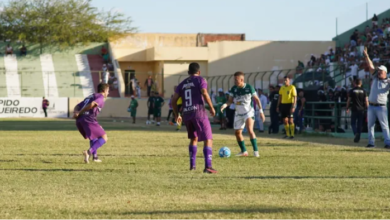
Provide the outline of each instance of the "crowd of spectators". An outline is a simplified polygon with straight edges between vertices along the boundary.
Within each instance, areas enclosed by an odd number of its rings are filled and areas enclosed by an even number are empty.
[[[105,47],[106,46],[102,46],[101,51],[101,55],[103,59],[104,63],[102,67],[101,82],[109,84],[111,90],[116,89],[118,89],[118,80],[115,75],[113,71],[114,71],[113,65],[110,59],[108,51]]]

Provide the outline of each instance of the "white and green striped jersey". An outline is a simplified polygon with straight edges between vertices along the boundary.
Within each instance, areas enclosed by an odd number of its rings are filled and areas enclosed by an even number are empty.
[[[236,114],[245,114],[253,110],[252,98],[257,95],[256,91],[254,89],[251,85],[245,83],[243,87],[241,87],[233,86],[229,92],[229,96],[233,97],[236,108]]]

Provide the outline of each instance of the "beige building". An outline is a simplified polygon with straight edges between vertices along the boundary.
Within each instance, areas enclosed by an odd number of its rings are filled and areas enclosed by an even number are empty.
[[[140,81],[142,87],[148,75],[152,75],[157,82],[158,87],[158,91],[168,97],[172,94],[173,86],[178,84],[179,80],[183,79],[187,74],[187,70],[189,62],[198,62],[201,66],[201,75],[208,77],[232,74],[237,71],[250,72],[256,72],[274,70],[294,69],[297,65],[298,59],[306,63],[308,62],[312,53],[318,56],[329,50],[329,47],[335,48],[335,42],[331,41],[322,42],[316,41],[245,41],[245,35],[241,34],[171,34],[145,33],[143,34],[133,34],[109,43],[111,55],[115,61],[115,65],[118,75],[123,77],[120,80],[120,89],[123,97],[126,91],[125,87],[131,74],[135,74],[135,77]],[[211,85],[210,87],[217,89],[221,83],[227,83],[227,79]],[[267,85],[259,81],[261,77],[253,82],[257,87]],[[270,80],[265,76],[263,80]]]

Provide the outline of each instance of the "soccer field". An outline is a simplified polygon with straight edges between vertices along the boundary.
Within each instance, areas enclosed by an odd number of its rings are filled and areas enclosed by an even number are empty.
[[[173,127],[166,125],[161,127],[147,126],[140,122],[136,125],[131,125],[127,120],[123,123],[106,120],[101,123],[107,132],[109,140],[98,152],[103,163],[84,164],[81,152],[89,147],[89,143],[80,136],[72,120],[36,120],[21,119],[0,121],[0,186],[0,218],[202,218],[390,218],[390,170],[390,154],[382,148],[372,149],[364,149],[364,143],[354,147],[351,140],[326,137],[298,136],[295,141],[284,140],[279,136],[259,135],[258,140],[261,158],[253,157],[248,136],[245,141],[251,156],[246,158],[218,158],[218,149],[223,146],[228,146],[234,155],[239,150],[232,129],[222,133],[215,129],[213,155],[213,167],[218,170],[219,174],[206,174],[202,173],[204,164],[202,146],[198,146],[197,171],[189,172],[188,143],[186,131],[176,132]]]

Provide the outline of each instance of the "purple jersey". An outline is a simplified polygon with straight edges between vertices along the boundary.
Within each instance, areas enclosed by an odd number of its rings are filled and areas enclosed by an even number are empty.
[[[97,122],[97,116],[100,112],[101,110],[104,106],[104,97],[102,94],[98,93],[95,93],[85,98],[84,101],[81,102],[77,105],[79,110],[80,110],[86,106],[94,101],[95,102],[99,105],[98,106],[83,113],[83,115],[80,115],[78,119],[82,119],[87,122]]]
[[[175,92],[179,94],[183,101],[182,108],[183,106],[183,110],[182,114],[184,122],[194,119],[201,119],[208,118],[207,113],[205,107],[205,103],[202,96],[201,89],[207,89],[207,82],[203,77],[199,76],[190,76],[179,84]]]

